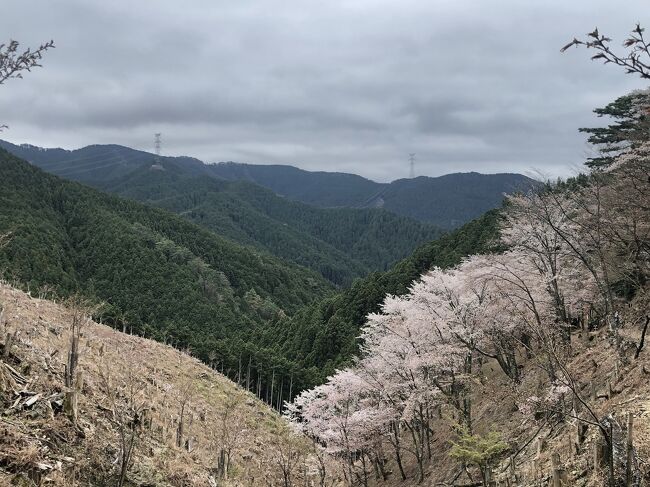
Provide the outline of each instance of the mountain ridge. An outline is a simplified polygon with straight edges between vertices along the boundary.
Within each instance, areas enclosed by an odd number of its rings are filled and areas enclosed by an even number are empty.
[[[124,199],[48,174],[0,149],[0,235],[11,231],[11,239],[0,251],[0,267],[4,276],[35,292],[63,297],[78,293],[107,304],[102,312],[103,321],[119,328],[130,327],[136,333],[192,349],[196,356],[208,363],[213,353],[228,375],[233,378],[242,354],[256,359],[251,374],[263,374],[262,365],[281,364],[288,370],[291,362],[279,352],[268,347],[271,323],[330,293],[334,287],[315,272],[254,248],[239,245],[166,211]]]
[[[286,198],[319,207],[383,208],[395,214],[412,218],[447,230],[455,228],[500,205],[504,193],[525,192],[540,184],[527,176],[514,173],[483,174],[475,172],[450,174],[437,177],[420,176],[412,179],[398,179],[390,183],[379,183],[358,175],[340,172],[308,171],[293,166],[276,164],[267,165],[226,162],[205,164],[196,158],[161,156],[159,160],[180,163],[192,174],[231,181],[246,180],[267,188]],[[71,151],[60,149],[36,149],[30,145],[19,146],[0,140],[0,146],[54,174],[92,184],[125,175],[143,165],[151,165],[156,158],[153,154],[117,145],[94,145]]]

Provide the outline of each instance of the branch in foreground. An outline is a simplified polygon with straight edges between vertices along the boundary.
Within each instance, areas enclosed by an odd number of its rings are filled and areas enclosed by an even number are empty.
[[[644,79],[650,79],[650,42],[644,36],[644,29],[638,23],[635,28],[624,42],[622,46],[629,50],[624,54],[618,54],[613,51],[610,46],[612,39],[604,35],[600,34],[597,28],[592,32],[588,34],[585,40],[580,40],[575,38],[561,49],[561,53],[574,46],[584,46],[589,49],[594,49],[598,52],[590,58],[593,60],[602,60],[605,64],[612,63],[625,69],[628,74],[638,74]]]

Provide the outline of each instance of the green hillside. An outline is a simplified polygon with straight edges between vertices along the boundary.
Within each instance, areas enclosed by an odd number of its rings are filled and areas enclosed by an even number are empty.
[[[420,177],[408,179],[399,179],[389,183],[378,183],[353,174],[305,171],[291,166],[241,164],[229,162],[210,166],[211,172],[225,179],[250,181],[268,188],[287,198],[320,207],[381,208],[395,214],[415,219],[447,230],[457,228],[488,211],[501,205],[504,193],[524,192],[539,185],[536,181],[520,174],[504,173],[497,174],[457,173],[436,177]]]
[[[151,154],[119,146],[90,146],[73,151],[58,149],[43,149],[33,146],[19,146],[0,140],[0,146],[53,174],[86,183],[100,189],[166,209],[237,243],[253,246],[287,260],[312,269],[337,286],[349,286],[355,278],[386,269],[412,252],[417,246],[440,236],[442,232],[437,227],[379,209],[319,208],[284,198],[261,186],[245,181],[227,181],[212,172],[215,166],[206,165],[196,159],[180,157],[163,157],[159,166],[165,170],[151,169],[154,159]]]
[[[521,174],[503,173],[497,174],[457,173],[436,177],[421,177],[396,180],[390,183],[379,183],[357,175],[336,172],[308,171],[285,165],[267,165],[245,164],[232,162],[206,165],[197,159],[189,157],[161,157],[162,163],[170,163],[182,168],[186,174],[196,177],[233,181],[246,181],[269,189],[279,196],[321,208],[381,208],[397,215],[410,218],[447,230],[457,228],[488,211],[501,205],[504,193],[523,192],[540,184]],[[53,174],[97,186],[128,175],[143,165],[150,166],[154,155],[118,145],[93,145],[74,150],[46,149],[29,145],[16,145],[0,139],[0,146]]]
[[[322,207],[354,207],[359,206],[374,195],[381,189],[382,185],[357,175],[344,173],[319,171],[313,172],[286,165],[259,165],[228,162],[209,166],[212,172],[222,178],[229,180],[240,180],[252,182],[271,189],[278,194],[294,200]]]
[[[119,179],[98,185],[101,189],[167,209],[236,242],[256,246],[282,258],[313,269],[335,284],[349,286],[354,278],[364,276],[374,271],[383,270],[410,253],[420,244],[438,237],[442,233],[437,228],[381,210],[359,209],[321,209],[279,197],[269,190],[245,181],[230,182],[192,175],[182,166],[165,160],[165,170],[153,170],[147,165]]]
[[[0,268],[6,279],[17,282],[36,293],[43,290],[46,285],[60,295],[80,292],[107,304],[100,316],[104,321],[119,327],[125,322],[133,332],[192,349],[202,359],[219,363],[222,368],[235,370],[244,350],[254,350],[260,367],[285,359],[262,347],[261,339],[273,323],[330,292],[331,286],[317,274],[302,267],[282,261],[264,252],[237,245],[170,213],[138,203],[120,199],[50,175],[0,149],[0,233],[12,232],[12,239],[0,252]]]
[[[387,272],[378,272],[355,282],[351,288],[326,298],[307,307],[278,325],[276,333],[286,355],[295,358],[304,369],[306,382],[319,383],[337,368],[345,364],[358,350],[358,335],[368,313],[377,312],[386,295],[401,295],[407,292],[411,283],[432,267],[450,267],[457,264],[468,255],[495,250],[498,233],[499,210],[492,210],[481,217],[450,233],[417,249],[412,255],[397,264]]]
[[[455,265],[463,256],[486,250],[496,235],[496,211],[436,240],[436,229],[382,210],[322,209],[281,198],[272,192],[245,181],[226,181],[198,175],[169,160],[163,161],[164,170],[153,170],[147,164],[97,187],[162,208],[157,209],[132,201],[119,199],[49,175],[3,152],[1,169],[3,210],[0,214],[0,232],[11,229],[15,236],[0,256],[0,268],[34,290],[47,283],[64,294],[80,290],[110,304],[102,318],[118,327],[125,321],[136,332],[192,348],[202,358],[241,378],[241,367],[264,374],[263,385],[271,378],[292,381],[294,392],[317,383],[356,353],[358,332],[367,313],[378,310],[385,294],[403,294],[417,277],[431,267]],[[338,284],[350,284],[353,279],[376,269],[385,269],[399,257],[409,254],[409,245],[429,241],[386,272],[374,272],[335,295],[322,276]],[[271,252],[287,260],[271,257]],[[178,213],[182,218],[161,209]]]

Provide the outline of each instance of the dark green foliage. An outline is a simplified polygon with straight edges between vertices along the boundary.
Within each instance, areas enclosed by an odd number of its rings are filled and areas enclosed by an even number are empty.
[[[213,172],[226,179],[253,181],[291,199],[322,207],[333,207],[382,208],[396,214],[408,217],[446,229],[457,228],[487,211],[500,206],[504,193],[525,191],[538,185],[534,180],[518,174],[502,174],[486,175],[475,173],[458,173],[435,178],[423,177],[396,180],[389,184],[378,183],[350,174],[305,171],[289,166],[272,166],[229,163],[222,163],[211,167]]]
[[[421,177],[394,181],[386,187],[381,197],[384,202],[383,208],[400,215],[405,215],[420,221],[425,221],[446,229],[457,228],[490,210],[501,206],[505,193],[525,192],[539,185],[535,181],[518,174],[481,174],[474,173],[450,174],[435,178]]]
[[[589,167],[596,168],[609,166],[614,160],[617,154],[624,149],[646,141],[650,135],[650,120],[648,116],[648,110],[650,110],[650,96],[645,92],[638,92],[620,97],[603,108],[598,108],[594,110],[598,117],[610,117],[614,122],[605,127],[589,128],[579,128],[580,132],[589,134],[588,142],[596,146],[600,152],[599,156],[589,158],[585,164]]]
[[[388,272],[372,274],[364,279],[356,281],[350,289],[331,296],[302,310],[292,317],[278,324],[277,335],[283,343],[286,356],[295,357],[306,372],[305,380],[312,381],[303,385],[312,386],[343,365],[358,351],[358,336],[368,313],[379,311],[386,294],[399,295],[405,294],[414,280],[433,267],[450,267],[457,264],[468,255],[496,250],[499,212],[494,209],[478,219],[443,237],[420,247],[409,257],[401,261]]]
[[[457,173],[435,178],[423,177],[396,180],[391,183],[378,183],[353,174],[305,171],[291,166],[226,163],[207,165],[196,159],[188,157],[161,157],[164,167],[171,164],[182,168],[185,175],[219,180],[245,181],[266,187],[281,197],[323,208],[381,208],[395,214],[415,219],[446,230],[457,228],[487,211],[500,206],[504,193],[527,190],[538,185],[533,179],[517,174],[499,174]],[[43,149],[32,146],[19,146],[0,140],[0,146],[20,157],[56,175],[102,187],[118,178],[125,184],[132,172],[143,166],[151,167],[154,155],[117,145],[95,145],[72,151],[60,149]]]
[[[12,153],[26,158],[47,171],[68,178],[88,183],[98,188],[169,210],[236,242],[257,247],[289,261],[311,268],[336,285],[349,286],[354,278],[364,276],[373,271],[388,269],[391,265],[411,252],[420,244],[438,237],[442,232],[436,227],[378,209],[322,209],[282,198],[267,189],[245,181],[225,181],[213,173],[214,166],[205,165],[196,159],[177,157],[160,159],[163,170],[152,169],[153,155],[119,146],[90,146],[74,151],[58,149],[41,149],[31,146],[19,146],[0,141]]]
[[[207,361],[212,352],[215,360],[233,374],[242,354],[255,355],[257,363],[264,364],[264,371],[277,363],[291,369],[289,362],[279,353],[261,345],[261,339],[275,322],[330,292],[328,283],[312,271],[280,260],[263,252],[237,245],[165,211],[104,194],[83,186],[54,177],[0,150],[0,234],[11,231],[13,237],[0,251],[0,268],[5,276],[36,292],[43,285],[51,285],[60,296],[81,292],[92,299],[107,303],[101,319],[119,328],[126,324],[124,328],[184,347],[190,347],[196,355]]]
[[[334,369],[347,363],[358,349],[358,336],[367,314],[378,310],[386,294],[404,294],[415,279],[433,266],[448,267],[458,263],[464,256],[489,249],[497,234],[495,211],[435,241],[423,245],[387,272],[377,272],[356,281],[346,291],[330,295],[331,289],[319,275],[271,256],[264,251],[233,244],[233,240],[269,250],[311,267],[335,282],[346,282],[373,267],[386,268],[392,260],[409,252],[408,244],[435,237],[437,230],[381,210],[319,209],[283,199],[247,182],[231,182],[198,175],[204,166],[192,166],[191,172],[170,160],[163,161],[164,171],[152,170],[149,163],[99,186],[173,211],[231,239],[227,240],[160,209],[120,199],[48,175],[2,151],[0,158],[0,233],[11,229],[15,236],[0,254],[0,270],[34,290],[47,283],[63,295],[78,291],[107,303],[103,316],[107,323],[183,347],[190,346],[196,355],[253,390],[274,403],[288,398],[290,386],[293,393],[321,382]],[[269,398],[272,384],[275,398]]]
[[[50,173],[67,179],[74,180],[90,184],[95,184],[122,177],[144,165],[151,165],[154,156],[149,153],[117,145],[91,145],[75,150],[66,150],[58,148],[50,148],[46,149],[26,144],[19,146],[0,139],[0,147]],[[166,158],[183,164],[187,171],[195,175],[207,175],[207,166],[197,159],[186,157]]]
[[[321,207],[354,207],[361,206],[363,202],[371,198],[380,190],[382,185],[357,175],[344,173],[319,171],[315,172],[305,171],[295,167],[284,165],[256,165],[228,162],[211,166],[213,173],[227,180],[240,180],[252,182],[271,189],[279,195],[295,200]]]
[[[167,209],[234,241],[264,249],[282,258],[313,269],[335,284],[349,286],[354,278],[366,275],[372,271],[383,270],[410,253],[416,246],[439,236],[442,232],[431,226],[381,210],[367,209],[322,209],[279,197],[269,190],[245,181],[225,181],[191,175],[184,167],[166,160],[163,164],[165,170],[151,170],[149,164],[119,179],[96,185],[102,189]]]

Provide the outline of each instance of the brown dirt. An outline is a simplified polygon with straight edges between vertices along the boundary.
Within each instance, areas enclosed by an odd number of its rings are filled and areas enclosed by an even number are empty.
[[[219,481],[219,485],[269,485],[278,473],[276,466],[277,445],[295,441],[279,416],[255,397],[197,360],[168,346],[149,340],[120,333],[108,327],[89,321],[83,326],[79,368],[83,376],[83,387],[78,402],[79,415],[76,425],[59,409],[57,404],[65,390],[63,376],[70,339],[69,325],[71,318],[67,309],[52,302],[33,298],[13,288],[0,284],[0,305],[4,305],[4,323],[0,323],[2,350],[8,333],[17,335],[10,356],[0,366],[14,374],[0,389],[0,485],[115,485],[119,453],[120,410],[132,401],[147,409],[126,485],[155,486],[217,485],[215,468],[219,450],[229,444],[233,445],[232,460],[228,481]],[[187,398],[184,440],[191,439],[192,451],[174,446],[182,399]],[[224,415],[229,403],[232,407],[224,424]]]

